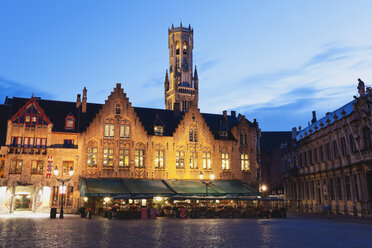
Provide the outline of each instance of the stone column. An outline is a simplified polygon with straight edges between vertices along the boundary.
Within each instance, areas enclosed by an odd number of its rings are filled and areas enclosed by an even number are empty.
[[[14,212],[15,204],[15,186],[12,186],[12,193],[11,200],[10,209],[10,213],[13,213]]]
[[[38,191],[38,187],[36,186],[34,186],[33,198],[31,199],[33,199],[32,202],[32,212],[35,212],[36,210],[36,202]]]

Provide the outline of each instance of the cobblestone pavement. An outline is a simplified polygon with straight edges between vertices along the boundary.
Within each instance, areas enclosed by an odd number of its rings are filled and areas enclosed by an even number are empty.
[[[353,223],[324,219],[315,219],[296,217],[292,217],[285,219],[190,219],[186,220],[161,218],[156,220],[110,220],[95,216],[93,220],[81,219],[77,216],[67,215],[65,219],[49,219],[44,216],[40,218],[24,218],[14,217],[0,218],[0,247],[168,247],[292,247],[372,247],[372,224]]]

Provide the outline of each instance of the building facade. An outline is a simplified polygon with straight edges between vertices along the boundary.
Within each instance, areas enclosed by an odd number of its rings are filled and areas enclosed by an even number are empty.
[[[165,96],[166,110],[133,107],[120,84],[115,87],[104,104],[87,103],[87,88],[83,89],[83,97],[78,93],[76,102],[67,102],[48,100],[35,97],[28,99],[15,97],[6,99],[2,109],[1,121],[3,136],[1,151],[2,170],[0,181],[0,211],[4,213],[19,210],[46,211],[53,206],[61,206],[61,194],[65,195],[63,203],[67,212],[76,212],[82,201],[80,193],[81,183],[86,179],[119,179],[124,178],[150,180],[199,180],[201,171],[206,178],[213,174],[217,180],[240,180],[257,188],[259,171],[257,142],[259,131],[257,120],[250,122],[242,114],[237,116],[235,110],[228,115],[226,110],[221,114],[209,114],[201,113],[198,107],[198,90],[197,73],[192,74],[193,29],[178,27],[169,30],[170,58],[170,67],[165,82]],[[59,171],[58,178],[70,178],[68,170],[72,169],[74,173],[66,187],[62,188],[53,172],[57,166]]]
[[[359,79],[358,89],[359,97],[355,96],[353,101],[317,120],[314,111],[311,123],[307,128],[297,131],[294,127],[292,143],[287,145],[283,150],[282,158],[285,164],[284,177],[285,194],[289,208],[294,211],[305,212],[320,212],[323,206],[327,206],[334,213],[348,215],[363,216],[372,215],[372,150],[371,135],[372,125],[371,108],[372,92],[370,87],[366,89],[364,83]]]

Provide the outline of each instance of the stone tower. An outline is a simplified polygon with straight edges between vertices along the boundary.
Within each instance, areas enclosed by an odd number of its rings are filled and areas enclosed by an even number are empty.
[[[193,29],[189,26],[188,28],[182,27],[182,22],[179,27],[175,27],[172,25],[171,29],[168,29],[169,66],[169,76],[167,69],[164,83],[165,93],[165,107],[169,110],[174,110],[175,106],[185,112],[192,102],[198,106],[198,79],[196,66],[193,74],[193,59],[192,55],[193,47]]]

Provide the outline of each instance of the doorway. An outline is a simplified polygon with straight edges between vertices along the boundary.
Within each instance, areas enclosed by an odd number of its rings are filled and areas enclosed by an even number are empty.
[[[29,194],[16,194],[14,204],[14,209],[18,211],[30,211],[31,209],[31,195]]]

